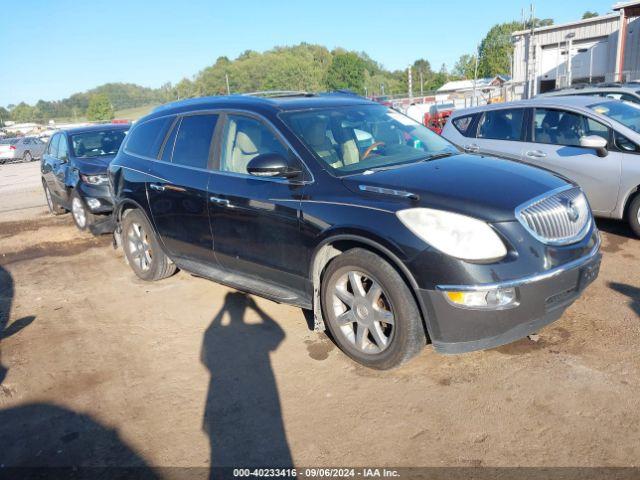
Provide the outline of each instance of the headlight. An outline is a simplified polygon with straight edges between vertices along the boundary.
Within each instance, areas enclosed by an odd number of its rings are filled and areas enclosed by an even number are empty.
[[[507,252],[505,245],[495,232],[486,222],[467,216],[450,212],[425,208],[415,208],[398,211],[397,215],[403,224],[417,236],[435,248],[451,256],[466,260],[486,260],[503,258]]]
[[[95,185],[100,185],[108,183],[108,179],[107,175],[87,175],[81,174],[80,176],[82,181],[88,184]]]

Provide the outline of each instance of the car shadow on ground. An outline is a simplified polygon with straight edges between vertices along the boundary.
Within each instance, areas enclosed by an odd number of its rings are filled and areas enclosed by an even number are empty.
[[[638,317],[640,317],[640,288],[626,284],[622,283],[614,282],[609,282],[608,285],[611,289],[624,295],[630,298],[629,305],[631,309],[635,312]]]
[[[292,467],[292,459],[284,427],[279,396],[270,358],[270,353],[276,350],[285,337],[284,330],[256,304],[252,297],[239,292],[231,292],[226,295],[224,305],[212,321],[205,333],[200,359],[211,373],[203,421],[203,429],[210,438],[212,478],[216,467],[260,466],[258,467]]]
[[[637,239],[629,226],[626,221],[616,220],[615,219],[597,218],[596,220],[596,224],[599,229],[604,232],[632,239]]]
[[[123,442],[116,430],[107,428],[90,417],[56,405],[45,403],[30,403],[6,408],[0,408],[0,478],[82,478],[82,470],[78,471],[76,467],[88,467],[86,472],[90,477],[117,478],[157,478],[156,473],[147,466],[144,460]],[[3,365],[1,355],[3,342],[11,336],[18,334],[36,319],[32,316],[24,317],[8,324],[14,295],[14,282],[9,272],[0,265],[0,405],[11,399],[15,392],[12,386],[5,382],[9,370],[7,365]],[[61,468],[56,470],[49,470],[50,466]]]

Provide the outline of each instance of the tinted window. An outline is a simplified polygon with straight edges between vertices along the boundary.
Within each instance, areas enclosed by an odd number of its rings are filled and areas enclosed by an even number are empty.
[[[640,153],[640,146],[639,146],[629,139],[621,134],[615,131],[615,143],[618,148],[619,149],[624,152],[629,152]]]
[[[172,159],[173,163],[191,167],[206,168],[208,161],[212,138],[217,120],[218,115],[207,115],[190,115],[182,118],[175,142]]]
[[[480,122],[478,133],[478,138],[518,141],[522,139],[522,133],[523,109],[506,109],[502,110],[494,110],[485,112]]]
[[[126,144],[126,151],[133,154],[151,158],[156,158],[158,154],[166,133],[169,127],[173,121],[174,117],[163,117],[156,119],[150,120],[138,125],[134,126],[130,134]]]
[[[609,132],[608,127],[594,120],[579,114],[567,111],[548,109],[536,109],[534,117],[534,122],[533,141],[537,143],[551,144],[569,146],[580,146],[580,137],[590,135],[597,135],[609,140]]]
[[[251,118],[235,115],[229,115],[224,130],[220,166],[220,170],[224,171],[247,174],[247,165],[252,159],[261,154],[270,153],[277,153],[285,158],[289,158],[287,150],[278,140],[271,130],[261,122]]]
[[[453,124],[458,131],[462,134],[466,136],[470,136],[469,128],[473,122],[474,117],[475,116],[471,115],[460,117],[453,120]]]
[[[58,157],[57,156],[58,143],[60,138],[60,134],[55,134],[52,138],[49,143],[49,145],[47,150],[48,154],[49,154],[54,157]]]
[[[170,162],[175,142],[176,135],[180,125],[180,121],[176,121],[174,125],[171,132],[165,143],[162,151],[161,160],[163,161]]]

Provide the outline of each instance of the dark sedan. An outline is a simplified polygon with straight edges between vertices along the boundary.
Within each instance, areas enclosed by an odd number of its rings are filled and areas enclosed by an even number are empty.
[[[41,163],[42,182],[47,202],[51,213],[57,215],[71,211],[76,225],[80,230],[85,230],[100,222],[102,216],[111,213],[113,206],[108,184],[107,168],[115,156],[130,127],[128,124],[102,124],[59,131],[52,136],[44,152]]]

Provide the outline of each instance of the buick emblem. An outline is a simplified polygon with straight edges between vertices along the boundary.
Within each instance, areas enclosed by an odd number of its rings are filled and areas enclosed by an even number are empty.
[[[562,202],[564,204],[569,220],[574,223],[579,219],[580,213],[573,201],[565,199],[563,199]]]

